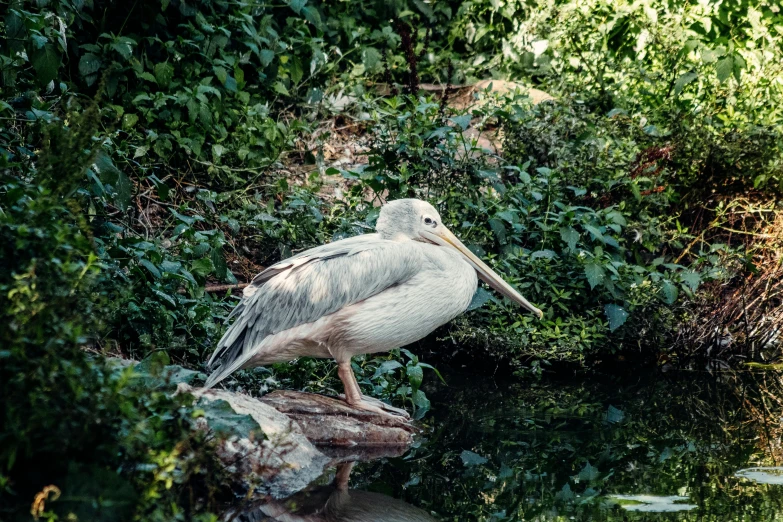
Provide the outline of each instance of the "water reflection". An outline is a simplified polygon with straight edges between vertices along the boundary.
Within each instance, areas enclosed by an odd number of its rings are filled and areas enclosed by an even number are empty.
[[[406,455],[338,455],[336,461],[375,459],[363,463],[341,465],[332,481],[314,485],[283,500],[270,500],[234,520],[246,522],[409,521],[568,521],[684,520],[688,521],[783,520],[783,467],[776,467],[782,462],[783,372],[723,372],[717,373],[669,372],[623,382],[593,377],[571,382],[501,382],[454,374],[447,376],[449,386],[432,385],[427,391],[434,408],[425,419],[426,433]]]
[[[615,502],[627,511],[648,512],[670,512],[689,511],[698,507],[697,505],[687,503],[689,497],[679,496],[632,495],[610,495],[608,499]]]
[[[428,388],[434,409],[425,420],[432,428],[423,443],[404,457],[359,464],[352,481],[353,487],[384,492],[434,514],[439,519],[505,521],[528,520],[647,520],[653,510],[666,520],[783,520],[783,488],[771,484],[770,472],[738,475],[735,470],[780,463],[783,408],[783,386],[779,373],[725,372],[718,373],[670,372],[623,382],[594,377],[580,381],[517,384],[450,375],[449,386]]]
[[[756,468],[751,468],[740,470],[735,473],[736,477],[745,478],[761,484],[783,485],[783,467],[754,467]]]
[[[236,521],[257,522],[263,521],[276,522],[432,522],[436,520],[422,510],[395,498],[379,493],[350,489],[349,481],[353,463],[345,463],[338,466],[334,480],[326,485],[313,485],[298,493],[280,501],[271,500],[254,510],[235,519]]]

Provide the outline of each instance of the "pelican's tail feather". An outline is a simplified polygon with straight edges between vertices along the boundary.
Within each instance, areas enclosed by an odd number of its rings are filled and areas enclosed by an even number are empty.
[[[245,331],[233,340],[230,345],[222,346],[214,353],[218,356],[213,355],[208,364],[208,367],[213,370],[205,384],[206,389],[211,388],[234,372],[240,369],[252,356],[252,352],[247,353],[243,353],[245,342]]]

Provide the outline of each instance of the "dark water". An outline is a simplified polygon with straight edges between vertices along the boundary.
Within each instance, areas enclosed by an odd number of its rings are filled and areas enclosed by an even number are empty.
[[[783,386],[778,372],[697,372],[627,376],[621,381],[598,376],[555,382],[509,382],[449,373],[447,386],[431,384],[427,391],[433,406],[424,418],[425,432],[415,447],[403,456],[360,463],[326,475],[307,495],[298,497],[296,504],[313,503],[312,518],[282,518],[278,520],[448,521],[573,520],[620,521],[624,520],[783,521],[783,477],[778,470],[740,471],[759,466],[773,466],[780,462],[783,407]],[[350,490],[336,488],[335,483],[348,480]]]

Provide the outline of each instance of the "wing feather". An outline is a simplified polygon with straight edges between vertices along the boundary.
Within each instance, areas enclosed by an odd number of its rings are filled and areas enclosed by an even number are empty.
[[[221,339],[207,364],[215,369],[207,381],[207,387],[211,387],[237,369],[248,360],[266,337],[300,325],[313,322],[344,307],[371,297],[390,287],[408,281],[421,267],[420,251],[409,244],[381,239],[377,234],[367,234],[338,241],[311,249],[278,263],[261,272],[243,292],[243,298],[228,317],[236,319]]]

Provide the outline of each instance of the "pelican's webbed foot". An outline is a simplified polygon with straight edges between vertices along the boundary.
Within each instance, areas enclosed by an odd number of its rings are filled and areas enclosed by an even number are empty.
[[[345,390],[345,395],[341,397],[352,407],[360,410],[373,412],[396,420],[409,421],[411,416],[404,410],[389,405],[377,399],[362,394],[354,375],[349,361],[338,363],[338,375],[344,384]]]
[[[362,401],[378,407],[385,412],[391,413],[393,415],[402,417],[406,419],[410,419],[410,415],[405,409],[397,408],[385,403],[378,399],[364,395],[360,396]]]

